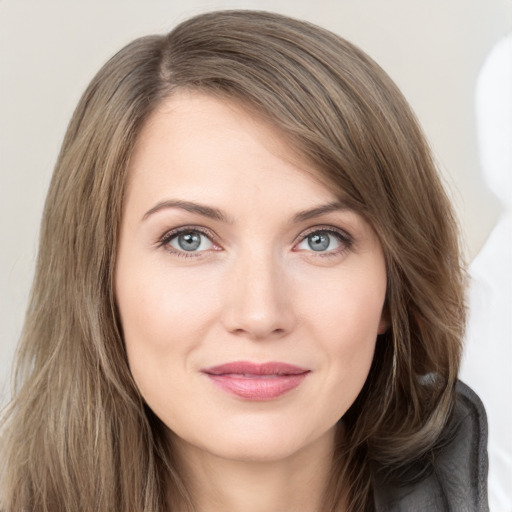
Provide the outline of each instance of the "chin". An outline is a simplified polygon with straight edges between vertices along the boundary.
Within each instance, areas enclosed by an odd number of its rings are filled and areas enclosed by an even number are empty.
[[[280,422],[276,425],[272,422],[260,422],[259,423],[231,425],[231,428],[217,429],[213,426],[208,433],[203,433],[201,440],[186,434],[182,436],[174,434],[174,442],[183,447],[191,448],[218,458],[243,462],[275,462],[299,455],[318,443],[333,439],[333,435],[336,427],[322,429],[311,431],[301,429],[301,425],[297,422]]]

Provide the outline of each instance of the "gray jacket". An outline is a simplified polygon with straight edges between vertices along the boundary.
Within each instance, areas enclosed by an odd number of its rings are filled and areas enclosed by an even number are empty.
[[[374,492],[376,512],[488,512],[487,485],[488,462],[487,453],[487,421],[484,408],[478,396],[465,384],[459,382],[457,388],[458,399],[452,420],[455,430],[455,434],[451,441],[440,450],[434,462],[434,470],[425,478],[416,484],[404,486],[385,484],[377,481]]]

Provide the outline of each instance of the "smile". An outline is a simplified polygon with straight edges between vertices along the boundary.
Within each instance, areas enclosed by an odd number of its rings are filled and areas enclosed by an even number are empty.
[[[258,364],[241,361],[237,361],[201,370],[217,387],[226,392],[247,400],[262,401],[275,399],[298,387],[310,372],[309,370],[285,363],[273,362]]]

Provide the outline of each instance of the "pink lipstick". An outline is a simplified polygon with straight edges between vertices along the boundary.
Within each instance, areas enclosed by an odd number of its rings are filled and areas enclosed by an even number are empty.
[[[271,362],[260,364],[242,361],[238,361],[208,368],[201,371],[210,378],[214,384],[224,391],[248,400],[263,401],[277,398],[297,387],[311,371],[291,364],[276,362]]]

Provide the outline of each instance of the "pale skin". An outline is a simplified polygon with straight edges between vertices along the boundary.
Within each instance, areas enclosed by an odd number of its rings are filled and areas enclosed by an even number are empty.
[[[281,134],[243,106],[197,93],[179,92],[166,100],[150,117],[138,139],[130,165],[116,272],[116,292],[130,368],[144,399],[169,430],[180,463],[182,475],[198,512],[319,512],[330,470],[334,435],[340,419],[356,398],[368,376],[378,334],[388,326],[383,311],[386,289],[386,268],[381,246],[372,228],[316,177],[318,173],[296,157]],[[257,364],[278,361],[307,370],[299,386],[271,399],[249,399],[231,394],[213,384],[203,369],[236,361],[249,361]]]

